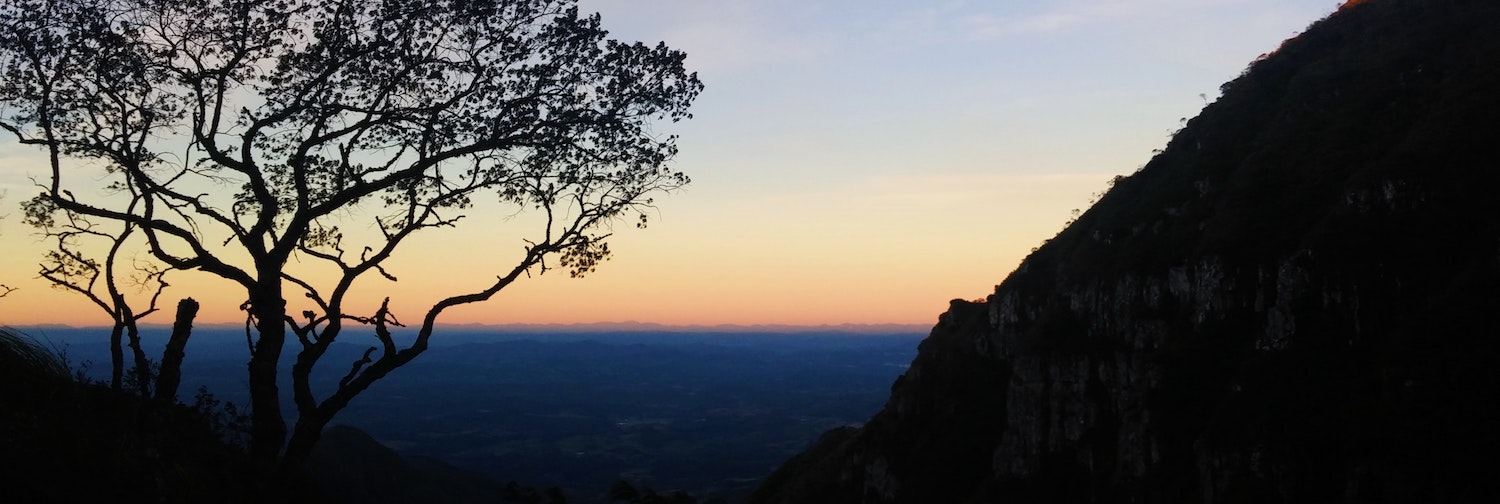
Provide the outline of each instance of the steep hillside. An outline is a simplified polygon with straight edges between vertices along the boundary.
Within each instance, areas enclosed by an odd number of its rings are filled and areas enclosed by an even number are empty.
[[[1255,63],[1139,173],[1119,179],[1098,204],[1028,258],[982,303],[953,302],[882,410],[862,428],[834,431],[770,476],[749,503],[1092,502],[1493,502],[1498,490],[1487,480],[1497,468],[1500,338],[1493,317],[1500,309],[1500,122],[1500,2],[1473,0],[1372,0],[1347,6]]]

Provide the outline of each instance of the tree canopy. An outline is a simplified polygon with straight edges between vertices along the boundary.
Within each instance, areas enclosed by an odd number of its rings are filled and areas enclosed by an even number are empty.
[[[326,422],[358,392],[424,351],[440,313],[453,306],[486,300],[522,276],[561,266],[575,276],[589,273],[607,256],[611,224],[625,218],[643,227],[654,195],[684,186],[689,178],[669,166],[677,139],[653,131],[655,122],[683,120],[703,84],[684,67],[685,55],[662,44],[625,43],[609,39],[598,16],[581,15],[572,0],[13,0],[0,5],[0,126],[19,142],[45,150],[49,163],[38,194],[24,205],[27,222],[47,230],[66,222],[117,222],[140,235],[132,243],[167,268],[201,270],[225,279],[244,290],[252,403],[252,454],[267,462],[300,463]],[[370,275],[396,279],[381,266],[408,239],[427,229],[456,226],[482,200],[542,215],[518,262],[493,273],[489,285],[440,299],[423,313],[410,345],[401,347],[391,333],[398,322],[387,306],[346,306],[357,280]],[[317,398],[308,377],[329,346],[350,326],[368,326],[379,339],[332,392]],[[288,339],[297,342],[292,384],[298,418],[289,441],[279,402],[277,362]],[[325,263],[338,273],[331,278],[303,276],[286,267],[293,257]],[[354,215],[379,233],[374,239],[351,246],[342,229]],[[305,296],[310,308],[293,315],[286,299]]]

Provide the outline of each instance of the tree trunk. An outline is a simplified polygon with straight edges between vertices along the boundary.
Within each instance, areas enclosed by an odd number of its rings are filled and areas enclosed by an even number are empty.
[[[141,344],[138,326],[135,322],[133,314],[127,310],[121,312],[124,317],[125,330],[134,359],[134,377],[138,394],[143,398],[150,398],[150,388],[152,380],[152,374],[150,361],[146,356]]]
[[[120,390],[122,386],[123,374],[124,370],[123,365],[124,358],[123,353],[123,340],[124,325],[118,322],[113,325],[110,336],[111,374],[110,387],[114,390]]]
[[[176,402],[177,390],[180,384],[181,374],[180,368],[185,355],[185,346],[191,334],[193,322],[200,307],[198,302],[191,298],[184,298],[178,304],[171,335],[162,356],[157,378],[155,397],[158,401]]]
[[[275,468],[286,440],[287,429],[280,405],[277,379],[279,359],[285,342],[285,301],[282,297],[279,274],[263,275],[256,291],[250,292],[250,312],[255,318],[255,326],[258,334],[249,363],[248,375],[251,400],[251,431],[250,454],[253,459],[267,469]]]
[[[287,446],[283,461],[284,467],[296,467],[305,462],[310,455],[313,447],[321,437],[321,432],[332,417],[320,414],[301,413],[299,417]]]
[[[312,448],[320,438],[323,428],[359,394],[365,390],[370,384],[384,376],[421,352],[417,351],[408,355],[405,360],[388,360],[383,357],[370,365],[364,370],[369,375],[349,375],[356,378],[347,383],[341,383],[335,391],[327,397],[323,403],[301,410],[293,433],[288,443],[282,467],[295,467],[305,461],[310,455]],[[305,373],[297,379],[308,379]],[[310,362],[305,369],[310,370]]]

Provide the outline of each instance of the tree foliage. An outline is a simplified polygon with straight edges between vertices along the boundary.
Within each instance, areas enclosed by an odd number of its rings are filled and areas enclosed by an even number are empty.
[[[560,266],[576,276],[591,272],[610,252],[605,242],[613,223],[625,217],[643,226],[654,194],[680,188],[689,178],[667,165],[676,152],[675,138],[652,131],[654,122],[682,120],[703,85],[683,67],[685,55],[668,47],[609,40],[598,16],[581,16],[571,0],[198,0],[11,0],[0,6],[0,126],[20,142],[46,150],[50,164],[27,208],[29,222],[44,226],[65,219],[118,223],[143,235],[142,249],[169,268],[201,270],[230,281],[245,292],[250,358],[252,453],[265,462],[300,463],[328,420],[364,388],[423,352],[444,309],[487,299],[522,276]],[[357,280],[373,276],[396,280],[383,266],[399,246],[426,229],[455,226],[482,200],[538,213],[542,223],[515,264],[500,270],[483,286],[440,299],[423,312],[409,346],[398,345],[391,331],[400,325],[388,305],[361,307],[346,305]],[[332,392],[317,398],[309,381],[313,367],[346,327],[370,326],[379,342]],[[277,362],[288,339],[297,343],[291,390],[299,417],[289,440],[279,402]],[[323,263],[336,272],[330,279],[287,268],[294,259]],[[379,235],[358,244],[345,243],[347,226],[376,229]],[[286,297],[306,297],[307,308],[294,318]]]
[[[52,242],[54,249],[45,252],[38,275],[57,288],[83,296],[110,317],[111,388],[120,389],[124,383],[124,347],[127,340],[133,356],[130,382],[134,391],[143,397],[150,396],[151,364],[141,345],[138,322],[157,311],[160,295],[168,285],[164,279],[167,270],[149,261],[133,260],[128,271],[121,271],[128,243],[137,227],[127,222],[115,230],[98,224],[85,215],[67,211],[60,219],[54,215],[54,208],[46,199],[32,199],[26,203],[26,222],[36,228]],[[127,288],[132,286],[146,294],[145,306],[138,300],[132,304]],[[90,251],[101,246],[105,251],[102,258],[95,257]],[[139,193],[133,197],[139,203]]]

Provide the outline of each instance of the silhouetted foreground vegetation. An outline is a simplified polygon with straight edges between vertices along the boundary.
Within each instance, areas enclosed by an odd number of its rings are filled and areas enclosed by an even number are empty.
[[[152,400],[99,383],[78,380],[69,369],[64,358],[24,336],[8,329],[0,329],[0,448],[0,478],[5,502],[168,502],[173,503],[286,501],[291,502],[317,502],[316,494],[302,477],[256,474],[239,447],[227,441],[235,436],[233,419],[225,418],[226,412],[213,398],[201,393],[194,407]]]

